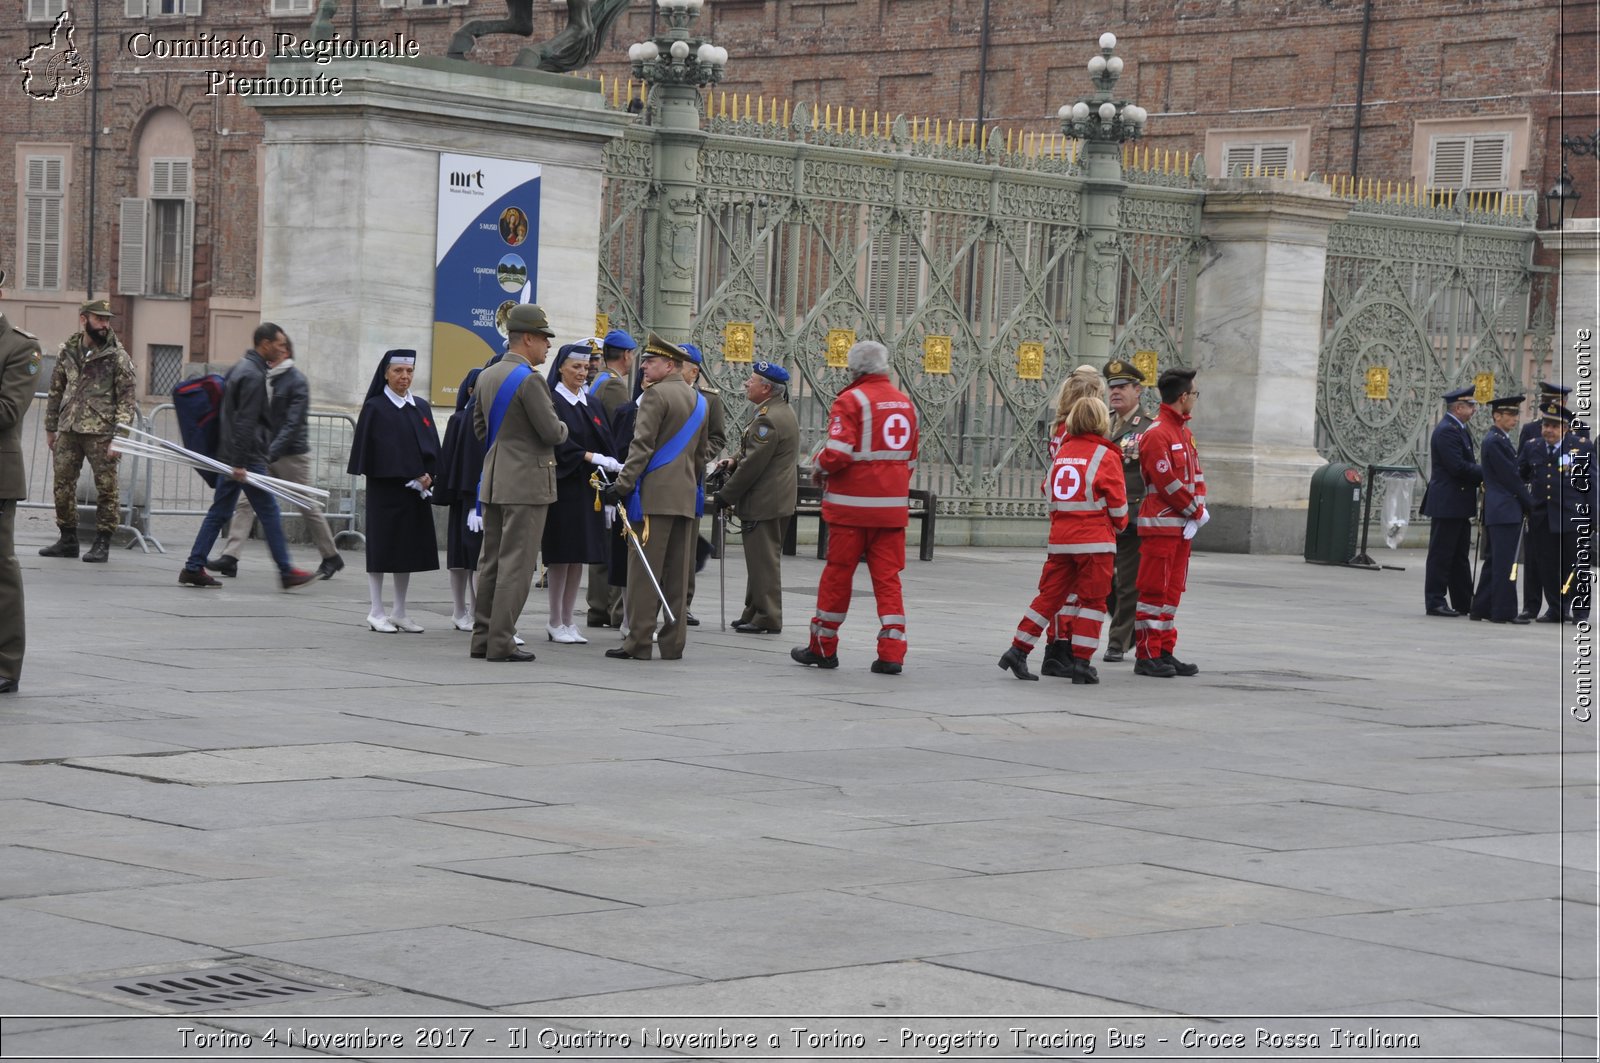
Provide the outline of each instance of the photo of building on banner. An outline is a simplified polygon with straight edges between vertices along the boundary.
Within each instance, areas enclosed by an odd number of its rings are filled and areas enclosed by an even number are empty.
[[[439,158],[439,177],[431,402],[452,409],[460,383],[470,370],[481,366],[504,349],[506,315],[514,304],[536,302],[541,166],[535,163],[442,153]]]

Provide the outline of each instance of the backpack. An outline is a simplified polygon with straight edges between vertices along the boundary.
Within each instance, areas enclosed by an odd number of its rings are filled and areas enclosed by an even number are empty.
[[[210,374],[180,382],[173,388],[172,399],[182,441],[184,447],[209,457],[216,457],[220,433],[220,417],[225,378],[218,374]],[[198,471],[206,485],[214,488],[219,477],[216,472]]]

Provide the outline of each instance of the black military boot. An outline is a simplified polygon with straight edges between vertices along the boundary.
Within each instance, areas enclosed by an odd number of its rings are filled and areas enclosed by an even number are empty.
[[[1070,664],[1070,644],[1066,641],[1055,641],[1047,644],[1041,667],[1041,674],[1054,677],[1071,677]]]
[[[82,560],[88,563],[104,563],[108,561],[110,538],[110,534],[97,532],[96,536],[89,550],[83,555]]]
[[[1026,656],[1014,646],[1007,649],[999,660],[998,664],[1001,669],[1009,669],[1017,678],[1022,680],[1037,681],[1039,677],[1028,669]]]
[[[46,557],[77,558],[80,551],[77,532],[76,528],[61,527],[57,542],[49,546],[39,549],[39,555]]]
[[[1071,682],[1075,685],[1094,685],[1099,683],[1097,670],[1091,666],[1089,659],[1073,657],[1069,661],[1068,666]]]

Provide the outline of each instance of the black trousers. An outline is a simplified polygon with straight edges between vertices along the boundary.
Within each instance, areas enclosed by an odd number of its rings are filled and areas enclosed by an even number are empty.
[[[1471,526],[1470,518],[1451,518],[1435,517],[1432,522],[1425,572],[1425,604],[1427,609],[1436,609],[1447,605],[1460,612],[1469,611],[1473,597],[1472,572],[1469,559]]]
[[[1496,621],[1509,621],[1517,615],[1517,585],[1510,580],[1511,571],[1517,555],[1520,524],[1485,525],[1484,555],[1471,608],[1472,616]]]

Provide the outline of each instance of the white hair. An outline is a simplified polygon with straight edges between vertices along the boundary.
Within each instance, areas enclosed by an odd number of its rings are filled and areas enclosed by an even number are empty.
[[[885,346],[875,341],[866,340],[858,342],[851,347],[847,355],[847,366],[852,375],[857,377],[872,374],[886,374],[889,369],[889,355]]]

